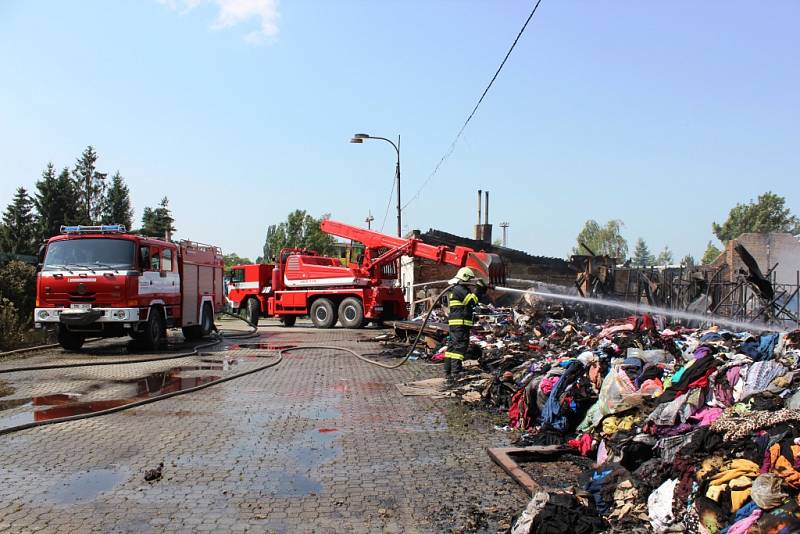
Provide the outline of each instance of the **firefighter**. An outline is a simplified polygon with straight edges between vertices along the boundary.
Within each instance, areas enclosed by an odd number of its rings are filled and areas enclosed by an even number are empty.
[[[448,320],[450,339],[450,343],[446,352],[444,361],[445,375],[448,384],[453,384],[463,371],[462,362],[469,346],[470,330],[474,323],[473,318],[474,308],[485,294],[487,287],[486,283],[481,279],[476,277],[471,268],[463,267],[457,273],[455,277],[449,281],[452,286],[449,296],[449,313]],[[470,290],[469,285],[476,284],[475,291]]]

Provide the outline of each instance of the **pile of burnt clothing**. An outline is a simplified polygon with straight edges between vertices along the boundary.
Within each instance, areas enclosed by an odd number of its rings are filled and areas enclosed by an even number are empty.
[[[718,330],[657,329],[651,320],[608,325],[582,343],[583,352],[575,356],[571,347],[555,365],[522,385],[518,403],[509,410],[511,421],[527,432],[521,442],[532,444],[567,443],[595,461],[596,468],[585,488],[594,496],[597,513],[607,518],[645,518],[654,532],[687,531],[717,533],[800,531],[800,373],[795,370],[800,359],[800,332],[759,334]],[[629,499],[613,499],[617,489]]]
[[[606,532],[608,528],[608,522],[600,517],[587,499],[565,492],[537,492],[526,508],[516,520],[511,530],[511,534],[562,534],[566,533],[591,534]]]

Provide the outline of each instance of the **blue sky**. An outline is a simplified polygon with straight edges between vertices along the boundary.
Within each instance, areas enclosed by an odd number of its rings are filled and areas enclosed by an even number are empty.
[[[403,200],[411,198],[444,153],[532,8],[532,1],[330,1],[212,0],[38,2],[0,1],[0,203],[7,204],[19,184],[31,189],[48,161],[70,166],[88,143],[97,147],[100,170],[120,171],[128,181],[137,215],[168,195],[180,236],[211,243],[254,259],[260,252],[266,227],[297,207],[361,226],[370,209],[381,227],[393,178],[395,154],[385,143],[348,144],[353,132],[402,138]],[[491,222],[509,221],[509,245],[538,255],[566,256],[585,220],[623,219],[630,246],[641,235],[655,252],[668,243],[678,258],[687,253],[702,255],[714,221],[722,222],[730,208],[769,189],[786,197],[790,209],[800,214],[800,33],[800,3],[792,1],[602,2],[545,0],[453,154],[404,214],[404,230],[436,228],[469,236],[475,221],[476,189],[491,190]],[[395,232],[395,212],[390,210],[384,230]]]

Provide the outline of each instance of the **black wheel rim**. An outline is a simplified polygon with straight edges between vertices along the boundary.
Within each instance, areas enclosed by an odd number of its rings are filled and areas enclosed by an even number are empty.
[[[345,319],[350,322],[354,321],[356,317],[356,311],[354,306],[351,305],[346,307],[344,311]]]
[[[322,307],[318,307],[320,308],[317,308],[315,316],[319,322],[325,322],[328,316],[327,311]]]

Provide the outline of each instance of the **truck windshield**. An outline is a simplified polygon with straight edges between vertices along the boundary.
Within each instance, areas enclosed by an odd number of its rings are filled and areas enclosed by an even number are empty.
[[[89,238],[85,239],[74,239],[55,241],[48,245],[42,270],[73,269],[132,269],[134,260],[134,242],[130,240],[101,238]]]

